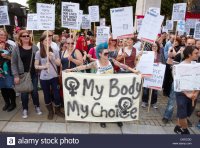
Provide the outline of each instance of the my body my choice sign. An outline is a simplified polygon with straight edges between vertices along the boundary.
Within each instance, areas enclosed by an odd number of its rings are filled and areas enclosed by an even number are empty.
[[[95,74],[73,73],[68,73],[62,72],[63,80],[64,101],[65,109],[65,114],[66,120],[80,121],[99,122],[110,122],[129,121],[138,120],[139,106],[139,99],[141,96],[141,77],[137,75],[133,74],[123,74],[99,75]]]

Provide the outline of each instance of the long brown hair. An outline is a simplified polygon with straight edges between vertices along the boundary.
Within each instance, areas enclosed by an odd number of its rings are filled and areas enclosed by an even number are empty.
[[[18,35],[17,39],[17,43],[19,46],[23,46],[22,40],[19,38],[22,37],[23,34],[26,33],[30,36],[30,34],[28,30],[21,30]],[[31,40],[31,37],[29,37],[29,46],[32,46],[33,44]]]
[[[40,38],[40,54],[41,58],[45,58],[47,56],[45,48],[43,42],[47,37],[48,36],[44,34],[44,36],[43,34]],[[50,45],[49,46],[49,51],[52,52],[53,52],[53,51]]]

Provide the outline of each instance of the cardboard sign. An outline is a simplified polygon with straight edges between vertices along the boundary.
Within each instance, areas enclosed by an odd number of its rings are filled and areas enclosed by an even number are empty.
[[[108,42],[110,34],[110,27],[102,26],[97,26],[96,42],[97,46],[98,45],[101,43]]]
[[[100,19],[99,14],[99,6],[89,6],[88,9],[90,17],[91,22],[99,22],[99,17]]]
[[[187,4],[185,3],[177,3],[173,5],[172,20],[174,21],[185,20],[186,8]]]
[[[79,4],[77,3],[66,2],[62,2],[62,11],[61,15],[62,13],[61,19],[62,17],[62,27],[64,27],[69,29],[80,30],[79,25]]]
[[[194,37],[195,39],[200,40],[200,22],[197,22],[195,26]]]
[[[81,28],[84,29],[91,29],[91,25],[90,16],[88,15],[82,15],[82,21]]]
[[[78,30],[82,30],[81,29],[82,20],[83,10],[79,10],[79,14],[78,25]]]
[[[10,23],[8,13],[8,7],[6,6],[0,6],[0,25],[10,25]]]
[[[185,91],[200,90],[200,64],[198,63],[194,64],[180,64],[176,65],[173,67],[174,79],[174,90],[178,92]]]
[[[139,75],[131,74],[112,74],[100,75],[96,74],[76,73],[68,73],[62,72],[63,88],[64,97],[65,117],[66,120],[78,121],[93,122],[112,122],[129,121],[138,120],[139,106],[139,101],[141,97],[141,88],[142,90],[141,82],[141,78]]]
[[[142,25],[140,31],[138,35],[138,39],[140,39],[147,42],[154,43],[156,41],[157,37],[161,30],[161,25],[163,21],[164,17],[165,16],[158,15],[157,13],[147,12],[145,15],[144,20],[143,18]]]
[[[121,38],[119,37],[125,35],[127,36],[125,37],[132,37],[133,35],[133,7],[120,7],[122,8],[118,8],[110,9],[111,18],[112,30],[113,39]]]
[[[39,30],[54,30],[55,28],[55,5],[51,4],[37,3],[37,10],[38,26]]]
[[[157,90],[162,90],[162,88],[164,77],[166,65],[162,64],[155,64],[154,62],[153,69],[153,73],[152,77],[146,78],[144,78],[144,82],[143,87],[145,87]]]
[[[143,53],[138,64],[137,63],[136,69],[139,70],[142,75],[148,76],[152,76],[153,72],[154,58],[154,52],[152,51],[143,51]]]
[[[106,19],[105,18],[101,18],[100,21],[100,26],[105,26],[106,24]]]
[[[27,26],[26,30],[38,30],[38,23],[37,25],[38,21],[37,17],[38,17],[36,13],[32,14],[27,14]]]

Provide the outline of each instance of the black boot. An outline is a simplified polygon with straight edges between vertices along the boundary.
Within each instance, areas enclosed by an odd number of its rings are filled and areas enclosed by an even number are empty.
[[[8,91],[9,95],[8,95],[11,103],[12,104],[8,107],[7,112],[9,112],[15,109],[16,107],[16,94],[14,90],[12,89],[8,89]]]
[[[189,130],[186,128],[187,129],[182,129],[182,133],[180,134],[190,134]]]
[[[5,111],[9,108],[10,104],[10,102],[9,95],[8,95],[6,90],[8,89],[2,88],[1,90],[2,96],[5,102],[5,104],[3,108],[1,109],[4,111]]]
[[[106,123],[105,122],[101,122],[100,125],[102,128],[106,128]]]
[[[123,123],[121,122],[117,122],[117,125],[120,127],[124,126],[123,125]]]
[[[50,120],[52,120],[54,115],[53,107],[52,104],[48,104],[50,105],[46,105],[48,112],[48,116],[46,117]]]
[[[9,103],[5,103],[4,108],[3,106],[2,110],[5,111],[9,108],[10,104]]]
[[[57,108],[55,105],[55,114],[63,118],[65,117],[65,114],[61,112],[60,107],[61,106],[57,106]]]

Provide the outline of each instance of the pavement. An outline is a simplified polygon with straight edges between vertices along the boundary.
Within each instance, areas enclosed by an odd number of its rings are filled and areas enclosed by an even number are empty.
[[[11,112],[2,111],[2,107],[4,106],[4,102],[0,92],[0,132],[5,133],[43,133],[78,134],[174,134],[173,130],[175,126],[176,122],[176,108],[172,120],[167,124],[162,123],[162,116],[164,112],[167,101],[167,98],[162,96],[159,92],[158,101],[158,109],[150,108],[150,112],[148,113],[146,108],[140,107],[139,116],[139,121],[128,122],[124,122],[122,127],[118,127],[116,123],[107,123],[107,128],[101,128],[99,123],[79,122],[71,122],[73,121],[68,122],[61,118],[56,115],[53,120],[47,120],[47,111],[45,107],[44,102],[43,96],[41,91],[39,91],[41,109],[43,113],[42,115],[36,115],[31,99],[29,99],[29,116],[26,120],[21,118],[22,107],[20,97],[17,97],[17,108]],[[191,134],[200,134],[200,130],[195,126],[198,122],[199,118],[195,116],[195,111],[200,110],[200,101],[198,101],[196,108],[193,114],[189,120],[191,121],[193,126],[189,128]]]

